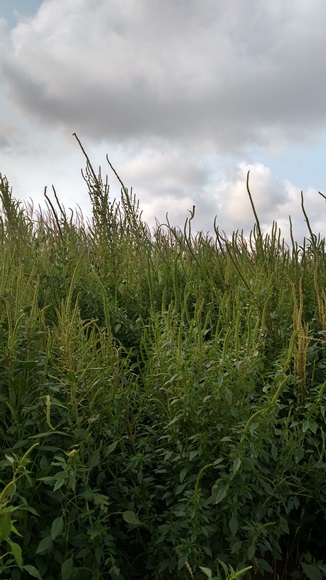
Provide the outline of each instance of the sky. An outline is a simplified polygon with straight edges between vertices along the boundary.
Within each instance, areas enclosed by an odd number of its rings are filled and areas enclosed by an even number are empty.
[[[325,63],[326,35],[326,1],[319,0],[164,0],[0,0],[0,173],[8,178],[16,198],[44,205],[44,187],[50,195],[53,185],[65,208],[80,207],[86,218],[91,215],[91,203],[80,170],[85,168],[85,160],[73,133],[78,135],[95,169],[101,166],[103,175],[108,174],[112,199],[119,196],[120,185],[106,162],[106,154],[126,186],[131,187],[139,200],[144,218],[152,228],[157,221],[182,227],[192,207],[197,207],[192,230],[212,232],[214,223],[228,235],[237,230],[248,234],[255,222],[246,190],[246,174],[250,170],[250,188],[263,231],[269,232],[273,221],[277,222],[285,239],[289,240],[289,214],[292,220],[294,235],[299,242],[309,234],[301,208],[301,190],[313,232],[325,236],[326,202],[317,192],[326,193],[326,86]]]

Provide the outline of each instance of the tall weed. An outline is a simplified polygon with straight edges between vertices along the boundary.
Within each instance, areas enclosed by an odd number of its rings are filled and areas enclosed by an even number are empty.
[[[0,575],[4,578],[85,579],[246,578],[321,578],[325,570],[322,536],[325,531],[325,347],[326,313],[324,285],[326,277],[325,242],[312,232],[302,198],[302,208],[310,236],[300,248],[292,236],[292,248],[287,247],[275,223],[270,234],[263,234],[247,178],[247,191],[255,222],[249,238],[237,231],[228,239],[214,223],[214,235],[193,234],[194,207],[183,229],[160,223],[152,234],[142,219],[139,203],[107,160],[122,188],[120,201],[110,199],[108,180],[95,172],[77,136],[86,162],[85,179],[93,208],[92,220],[86,224],[78,210],[68,215],[54,189],[52,200],[45,190],[46,209],[32,210],[14,199],[6,178],[1,175],[0,380],[1,479],[0,498]]]

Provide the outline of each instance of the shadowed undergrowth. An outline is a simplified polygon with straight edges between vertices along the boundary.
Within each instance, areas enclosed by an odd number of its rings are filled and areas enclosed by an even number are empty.
[[[84,150],[86,161],[85,179],[94,211],[88,224],[78,212],[68,217],[55,192],[53,201],[46,193],[47,209],[34,211],[15,200],[5,176],[0,176],[1,219],[0,226],[0,433],[1,437],[0,538],[0,577],[16,580],[34,577],[45,580],[134,579],[282,579],[290,578],[318,580],[325,576],[324,550],[326,495],[325,455],[326,317],[326,242],[312,233],[302,199],[310,237],[299,248],[292,236],[292,247],[287,247],[275,223],[269,236],[262,234],[247,181],[248,203],[252,203],[255,225],[248,239],[238,232],[226,240],[215,223],[214,235],[192,234],[193,210],[183,230],[160,224],[152,234],[143,221],[138,201],[122,184],[120,203],[110,199],[108,182],[95,173]]]

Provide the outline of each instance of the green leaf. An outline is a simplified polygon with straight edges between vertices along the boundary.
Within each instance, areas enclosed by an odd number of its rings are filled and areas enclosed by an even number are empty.
[[[322,580],[323,576],[318,566],[304,563],[301,563],[304,572],[308,578],[310,580]]]
[[[238,470],[240,467],[241,463],[241,459],[239,457],[237,458],[233,461],[233,474],[235,474]]]
[[[302,431],[305,432],[309,429],[310,425],[310,424],[309,420],[305,420],[302,425]]]
[[[248,567],[242,569],[236,572],[234,570],[233,573],[232,578],[236,579],[237,578],[238,578],[244,574],[252,569],[252,566],[248,566]]]
[[[50,536],[43,538],[40,542],[36,551],[37,554],[40,553],[44,552],[52,548],[53,544],[51,536]]]
[[[249,547],[247,551],[247,555],[249,561],[250,560],[254,557],[256,549],[255,550],[255,545],[253,544],[250,546]]]
[[[228,571],[229,573],[227,565],[222,561],[223,560],[218,559],[219,566],[220,564],[224,572],[226,577],[228,577],[229,576]]]
[[[311,421],[309,427],[310,425],[310,429],[315,435],[318,429],[318,425],[315,421]]]
[[[187,482],[185,482],[183,483],[178,486],[177,487],[175,491],[175,495],[177,495],[183,492],[183,491],[187,486],[188,485]]]
[[[271,446],[271,454],[275,462],[277,460],[278,456],[277,448],[273,443]]]
[[[65,474],[63,474],[63,477],[57,480],[54,486],[53,491],[55,491],[59,489],[64,485],[65,481]]]
[[[9,536],[11,529],[11,520],[10,513],[8,512],[4,512],[0,517],[0,542],[7,538]]]
[[[178,570],[180,570],[184,566],[188,559],[188,558],[187,554],[183,554],[182,557],[181,555],[178,561]]]
[[[140,521],[134,511],[126,511],[122,513],[122,514],[124,521],[128,523],[129,524],[138,525],[143,525]]]
[[[270,573],[273,573],[273,569],[269,563],[265,560],[261,558],[259,560],[259,567],[264,571],[266,571]]]
[[[11,580],[21,580],[21,569],[20,569],[17,567],[16,567],[12,569],[11,577]],[[2,570],[2,567],[1,568]]]
[[[191,452],[190,450],[189,456],[189,460],[192,461],[198,454],[198,450],[192,450]]]
[[[20,546],[16,543],[9,540],[8,541],[10,545],[11,551],[13,555],[17,565],[20,568],[22,568],[23,564],[22,551]]]
[[[19,533],[16,527],[12,522],[11,524],[11,531],[15,533],[17,536],[22,537],[23,537],[23,535]]]
[[[182,483],[183,482],[186,475],[187,475],[188,470],[185,466],[185,469],[184,467],[180,473],[180,483]]]
[[[39,579],[37,580],[42,580],[42,578],[40,574],[36,568],[34,566],[30,565],[25,565],[24,564],[23,569],[29,573],[29,575],[33,577]]]
[[[300,447],[296,449],[295,456],[296,461],[298,461],[298,462],[304,457],[305,451],[303,447]]]
[[[114,451],[116,447],[118,442],[116,441],[114,441],[114,442],[110,444],[106,450],[106,455],[107,455],[111,454]]]
[[[220,487],[220,489],[218,489],[218,491],[214,500],[214,503],[217,504],[221,502],[226,496],[229,488],[229,485],[227,484],[225,485]]]
[[[237,519],[233,516],[232,516],[229,522],[229,527],[232,534],[234,536],[236,535],[238,528],[238,523]]]
[[[61,568],[61,572],[62,580],[69,580],[71,577],[73,570],[73,558],[69,558],[63,562]]]
[[[221,457],[219,458],[218,459],[214,461],[213,466],[214,467],[218,465],[224,461],[224,458]]]
[[[209,580],[212,580],[212,571],[209,569],[205,567],[199,566],[199,567],[203,573],[207,576],[208,579],[209,577]]]
[[[75,473],[70,473],[69,476],[69,484],[72,490],[75,491],[76,483],[76,478]]]
[[[71,382],[75,384],[76,383],[78,379],[76,375],[73,371],[69,370],[67,374],[67,379],[70,383]]]
[[[81,493],[79,497],[80,497],[88,501],[92,501],[94,498],[95,493],[91,490],[85,490],[85,491]]]
[[[120,577],[120,569],[114,564],[113,564],[109,571],[109,572],[113,578],[116,577]]]
[[[231,552],[232,554],[237,553],[242,547],[243,543],[240,539],[233,544],[231,546]]]
[[[52,540],[53,540],[59,536],[60,534],[61,536],[64,526],[64,522],[62,516],[60,516],[53,521],[51,529],[51,536]]]
[[[109,499],[107,495],[97,493],[95,494],[94,495],[94,502],[96,506],[100,506],[103,509],[109,505]]]

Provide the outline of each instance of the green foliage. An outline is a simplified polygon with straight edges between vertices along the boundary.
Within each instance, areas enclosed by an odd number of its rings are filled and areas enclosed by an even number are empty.
[[[1,223],[0,330],[0,577],[21,580],[32,577],[45,580],[134,579],[179,579],[292,578],[318,580],[325,576],[324,548],[326,497],[325,355],[326,311],[326,254],[324,241],[314,235],[302,200],[310,237],[299,249],[292,237],[292,248],[287,248],[275,223],[270,234],[263,236],[247,180],[248,194],[256,223],[248,239],[237,231],[228,240],[214,223],[214,237],[192,234],[193,208],[183,230],[159,223],[152,236],[142,219],[137,198],[127,190],[109,162],[122,187],[120,202],[110,199],[108,182],[95,173],[83,148],[87,166],[84,174],[93,208],[92,223],[85,224],[80,213],[67,215],[54,190],[54,203],[46,193],[47,209],[34,212],[14,199],[6,177],[0,176]]]

